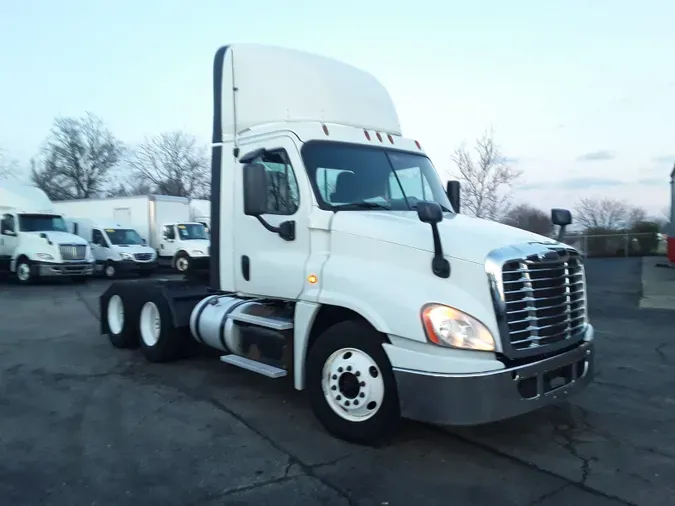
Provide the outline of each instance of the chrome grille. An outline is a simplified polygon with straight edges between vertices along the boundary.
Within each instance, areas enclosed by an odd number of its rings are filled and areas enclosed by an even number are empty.
[[[63,245],[59,245],[61,256],[64,261],[80,261],[85,259],[86,255],[86,245]]]
[[[136,253],[135,255],[134,253],[134,258],[139,261],[148,261],[151,259],[152,255],[151,253]]]
[[[581,339],[586,325],[586,294],[583,261],[578,252],[570,248],[528,244],[528,248],[516,248],[527,253],[519,258],[503,257],[500,263],[496,286],[499,294],[502,340],[504,351],[507,355],[518,356],[538,354],[569,345]]]

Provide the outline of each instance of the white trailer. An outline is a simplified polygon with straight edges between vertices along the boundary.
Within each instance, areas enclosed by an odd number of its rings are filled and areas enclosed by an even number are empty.
[[[40,277],[69,276],[75,281],[84,282],[92,277],[94,270],[94,260],[91,249],[85,240],[69,232],[63,219],[45,193],[39,188],[13,181],[4,180],[0,182],[0,271],[9,272],[16,281],[22,284],[26,284]]]
[[[69,231],[89,241],[96,264],[96,271],[101,273],[108,278],[115,278],[121,273],[131,273],[145,277],[156,271],[158,265],[157,252],[147,244],[145,240],[132,228],[113,221],[99,220],[93,220],[89,218],[66,218],[66,224]]]
[[[512,417],[562,400],[584,388],[593,379],[594,331],[587,317],[583,258],[576,250],[556,240],[459,213],[459,183],[452,181],[446,189],[418,141],[402,136],[397,113],[386,89],[372,75],[334,60],[294,50],[251,44],[237,44],[220,48],[215,55],[210,283],[202,286],[192,281],[114,282],[100,298],[102,327],[114,347],[139,349],[149,362],[180,359],[190,338],[221,351],[223,362],[274,378],[290,376],[296,389],[307,391],[313,412],[330,433],[350,441],[370,443],[390,435],[400,416],[442,425],[475,425]],[[552,215],[555,225],[570,224],[570,212],[556,209]]]
[[[131,196],[102,199],[93,199],[71,200],[54,202],[54,206],[67,217],[79,217],[84,216],[102,220],[110,220],[134,229],[157,252],[159,264],[173,267],[182,272],[186,272],[195,259],[203,260],[208,259],[209,249],[209,238],[204,224],[193,221],[189,198],[158,195]]]

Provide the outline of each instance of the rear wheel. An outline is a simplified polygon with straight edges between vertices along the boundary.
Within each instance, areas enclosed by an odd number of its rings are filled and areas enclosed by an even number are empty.
[[[161,295],[151,293],[142,306],[138,320],[138,327],[140,335],[140,349],[146,359],[151,362],[165,362],[179,359],[184,355],[188,339],[183,331],[174,326],[169,304]]]
[[[307,387],[310,403],[317,418],[330,433],[344,440],[361,444],[376,444],[385,440],[394,432],[400,419],[399,399],[391,365],[384,351],[380,334],[366,323],[357,321],[345,321],[332,326],[318,338],[310,350],[307,361]]]
[[[109,339],[112,345],[117,348],[138,348],[138,334],[133,317],[133,314],[130,301],[124,299],[120,294],[114,294],[109,299],[105,307]]]

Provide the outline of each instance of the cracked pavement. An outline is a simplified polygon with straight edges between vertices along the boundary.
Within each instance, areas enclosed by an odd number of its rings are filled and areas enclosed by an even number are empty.
[[[302,393],[295,392],[287,379],[272,380],[223,364],[213,357],[196,357],[169,364],[147,364],[138,352],[114,350],[98,332],[98,296],[107,284],[101,280],[82,287],[60,282],[23,288],[0,282],[0,504],[9,505],[261,505],[435,505],[614,506],[630,504],[653,506],[671,504],[675,493],[675,376],[671,373],[675,357],[672,311],[639,308],[640,259],[590,259],[587,263],[591,319],[598,339],[598,378],[589,388],[566,403],[508,421],[475,428],[446,429],[405,422],[395,440],[380,448],[358,447],[332,438],[316,422]]]

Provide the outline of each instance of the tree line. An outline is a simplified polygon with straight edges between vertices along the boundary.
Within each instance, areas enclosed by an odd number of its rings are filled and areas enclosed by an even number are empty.
[[[149,136],[135,146],[128,146],[115,136],[99,117],[88,112],[82,117],[57,117],[38,154],[30,160],[30,180],[53,200],[140,195],[153,193],[194,198],[210,198],[210,173],[207,147],[199,144],[194,136],[179,130]],[[470,149],[465,143],[455,150],[451,158],[456,170],[454,176],[462,182],[462,210],[471,215],[500,222],[547,236],[554,234],[549,213],[527,203],[514,203],[511,194],[522,178],[522,171],[513,167],[503,155],[491,130],[486,130]],[[645,210],[619,199],[581,197],[574,207],[574,222],[590,232],[597,234],[606,231],[664,229],[669,216],[666,209],[661,217],[649,219]],[[18,174],[19,163],[0,148],[0,179]]]
[[[519,184],[523,172],[513,167],[503,155],[495,140],[492,130],[486,130],[470,149],[465,143],[454,151],[452,158],[456,170],[453,175],[462,182],[462,207],[471,215],[500,222],[550,237],[553,231],[549,213],[527,203],[513,203],[512,190]],[[629,232],[633,233],[650,234],[666,230],[670,212],[664,208],[662,216],[649,217],[645,209],[622,200],[603,197],[582,197],[573,206],[573,222],[583,228],[586,234],[599,235],[606,235]]]
[[[195,198],[210,198],[210,179],[208,153],[207,148],[199,144],[194,136],[179,130],[166,132],[147,137],[136,146],[128,146],[115,136],[99,117],[88,112],[82,117],[56,117],[39,153],[30,160],[30,179],[33,184],[43,190],[51,200],[62,200],[141,195],[150,193]],[[20,165],[4,153],[0,153],[0,178],[16,175]]]

